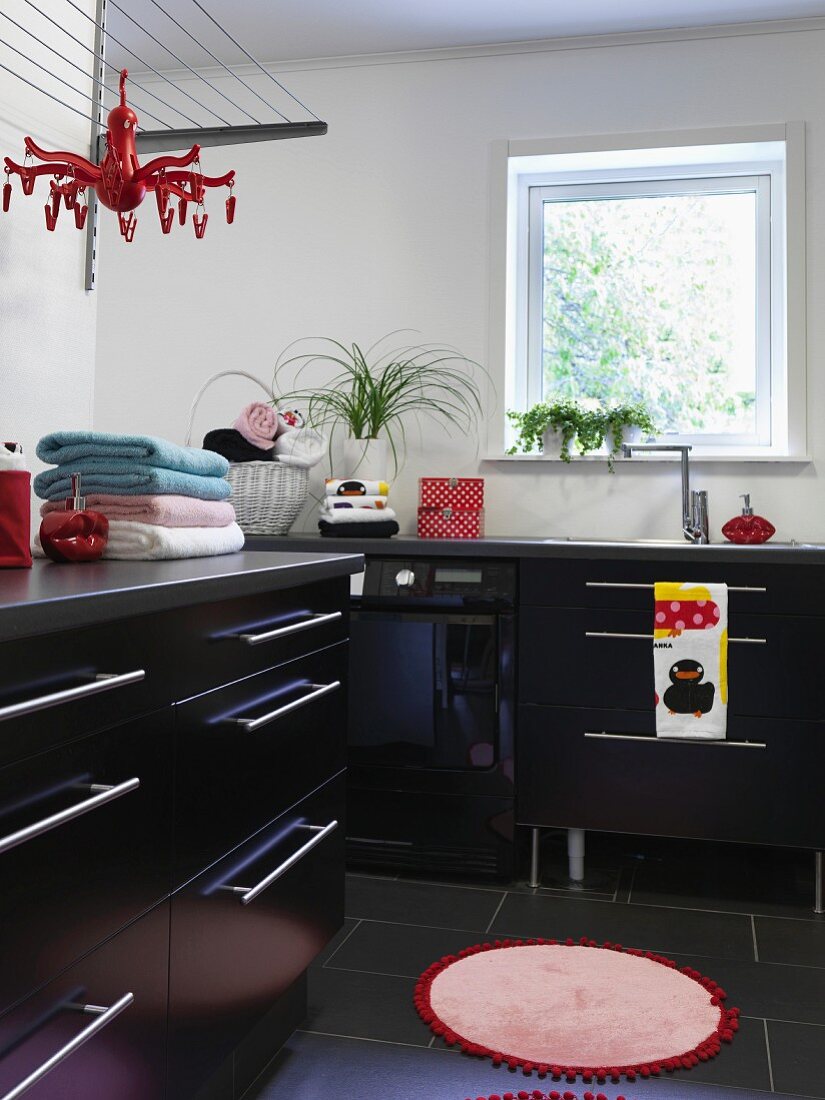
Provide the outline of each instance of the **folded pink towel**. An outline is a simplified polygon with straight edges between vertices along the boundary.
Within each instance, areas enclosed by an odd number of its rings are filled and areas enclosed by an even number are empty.
[[[278,413],[272,406],[259,402],[253,402],[244,408],[232,425],[249,443],[263,450],[269,450],[273,447],[275,437],[279,429]]]
[[[235,513],[233,506],[227,501],[210,501],[175,495],[146,495],[124,496],[104,494],[90,494],[85,497],[88,508],[102,513],[112,520],[128,520],[168,527],[223,527],[235,522]],[[64,509],[63,501],[48,501],[41,506],[41,515]]]

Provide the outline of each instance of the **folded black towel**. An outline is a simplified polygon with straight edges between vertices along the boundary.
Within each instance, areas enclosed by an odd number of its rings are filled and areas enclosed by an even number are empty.
[[[395,535],[399,532],[399,524],[394,520],[364,523],[355,522],[349,523],[327,523],[323,519],[317,522],[322,536],[327,537],[362,538],[388,538]]]
[[[223,428],[209,431],[203,439],[203,449],[211,451],[221,455],[231,462],[268,461],[274,461],[274,452],[272,448],[265,450],[248,442],[240,432],[232,428]]]

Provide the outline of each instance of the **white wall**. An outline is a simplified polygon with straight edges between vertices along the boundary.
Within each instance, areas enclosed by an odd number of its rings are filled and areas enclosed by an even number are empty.
[[[10,212],[0,215],[0,438],[21,440],[35,470],[43,466],[34,459],[35,442],[48,431],[68,427],[90,427],[92,416],[95,348],[96,298],[84,291],[85,233],[77,232],[71,212],[62,211],[55,233],[46,232],[44,210],[50,177],[39,178],[32,196],[23,196],[18,177],[14,177]],[[66,149],[88,153],[91,124],[0,69],[0,154],[22,163],[24,152],[23,137],[28,134],[47,149]],[[92,56],[38,16],[21,0],[3,0],[3,10],[90,73]],[[92,81],[3,20],[2,37],[89,95]],[[92,105],[1,45],[0,61],[84,111]],[[66,28],[91,46],[94,28],[76,12],[66,17]],[[84,0],[86,11],[94,13],[94,0]]]
[[[210,373],[236,366],[270,379],[274,356],[291,340],[314,333],[366,344],[394,328],[413,327],[427,340],[451,342],[490,367],[502,394],[501,364],[487,356],[492,143],[508,139],[806,120],[808,145],[809,450],[816,459],[811,465],[697,465],[695,483],[709,490],[714,530],[738,510],[737,494],[750,490],[757,510],[774,521],[781,536],[825,540],[825,502],[819,468],[825,461],[825,391],[822,382],[825,351],[825,204],[825,29],[607,45],[592,48],[322,67],[286,72],[285,83],[330,122],[326,138],[205,150],[206,173],[238,169],[236,225],[225,226],[217,200],[204,241],[195,241],[191,226],[163,239],[153,209],[143,210],[134,244],[120,242],[111,218],[103,229],[95,419],[98,429],[151,431],[181,440],[190,398]],[[418,475],[482,473],[488,480],[488,534],[567,534],[675,537],[680,533],[677,469],[628,462],[611,478],[602,464],[483,463],[487,440],[448,439],[437,429],[412,442],[406,466],[392,493],[405,531],[413,531]],[[257,395],[249,383],[221,381],[204,402],[196,431],[230,422],[238,406]],[[311,529],[315,522],[309,512],[297,526]],[[500,399],[489,420],[503,416]]]

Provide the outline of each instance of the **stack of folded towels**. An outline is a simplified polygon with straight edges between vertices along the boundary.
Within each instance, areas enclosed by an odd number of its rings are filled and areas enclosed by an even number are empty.
[[[55,467],[38,474],[33,482],[34,491],[43,501],[41,515],[64,508],[66,498],[71,496],[71,474],[80,473],[87,507],[109,518],[109,539],[103,557],[130,560],[154,560],[197,557],[231,553],[242,550],[245,537],[235,521],[234,507],[227,501],[232,489],[225,477],[229,462],[213,452],[178,446],[166,440],[145,436],[119,435],[86,431],[62,431],[46,435],[37,446],[37,457]]]
[[[321,506],[318,524],[322,536],[333,537],[390,537],[398,533],[399,527],[394,510],[387,506],[388,484],[383,481],[326,478],[324,499]]]
[[[207,433],[203,441],[203,447],[224,457],[231,463],[270,461],[307,468],[315,465],[323,456],[325,445],[324,437],[315,430],[305,427],[303,419],[297,411],[280,411],[269,404],[254,401],[243,409],[230,428],[215,429]]]

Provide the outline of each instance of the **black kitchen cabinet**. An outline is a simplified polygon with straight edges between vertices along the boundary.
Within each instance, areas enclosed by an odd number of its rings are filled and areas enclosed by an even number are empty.
[[[2,931],[2,965],[0,969],[0,1012],[169,894],[172,816],[172,711],[170,707],[0,770],[0,849],[7,838],[54,820],[59,813],[67,819],[0,854],[3,887],[0,893],[0,927]]]
[[[341,643],[190,700],[176,708],[176,829],[174,886],[181,885],[345,766],[345,745],[347,644]]]
[[[516,765],[517,819],[522,824],[804,847],[820,850],[825,846],[825,819],[818,790],[825,760],[825,711],[820,692],[821,638],[825,623],[825,565],[802,563],[798,569],[768,562],[703,563],[699,553],[687,562],[585,559],[523,561],[521,575],[519,701]],[[654,583],[659,580],[727,583],[729,600],[729,690],[727,738],[722,741],[656,739],[652,648]]]
[[[211,1084],[232,1052],[294,984],[343,923],[344,825],[344,776],[339,776],[286,812],[175,894],[172,904],[170,991],[170,1087],[173,1097],[199,1095],[201,1088],[211,1095]],[[239,1096],[249,1081],[240,1081],[238,1066],[234,1067],[234,1096]]]
[[[343,830],[349,574],[362,563],[314,556],[305,563],[262,555],[247,569],[273,573],[273,589],[233,598],[233,571],[226,563],[209,581],[213,598],[71,630],[44,614],[41,633],[14,640],[0,589],[0,625],[7,628],[0,654],[0,1096],[18,1087],[62,1051],[59,1064],[25,1090],[34,1100],[234,1100],[241,1082],[255,1078],[306,1012],[305,969],[343,922]],[[81,586],[89,572],[53,568],[41,583],[51,589],[62,575]],[[270,876],[259,896],[243,898],[229,886],[252,887]],[[185,582],[187,564],[169,563],[175,583]],[[209,565],[193,563],[194,578]]]
[[[95,950],[18,1006],[0,1017],[0,1094],[5,1095],[95,1024],[100,1029],[25,1094],[27,1100],[163,1100],[167,1097],[166,1074],[169,904],[167,900]],[[95,1006],[95,1012],[84,1011],[84,1006]]]

